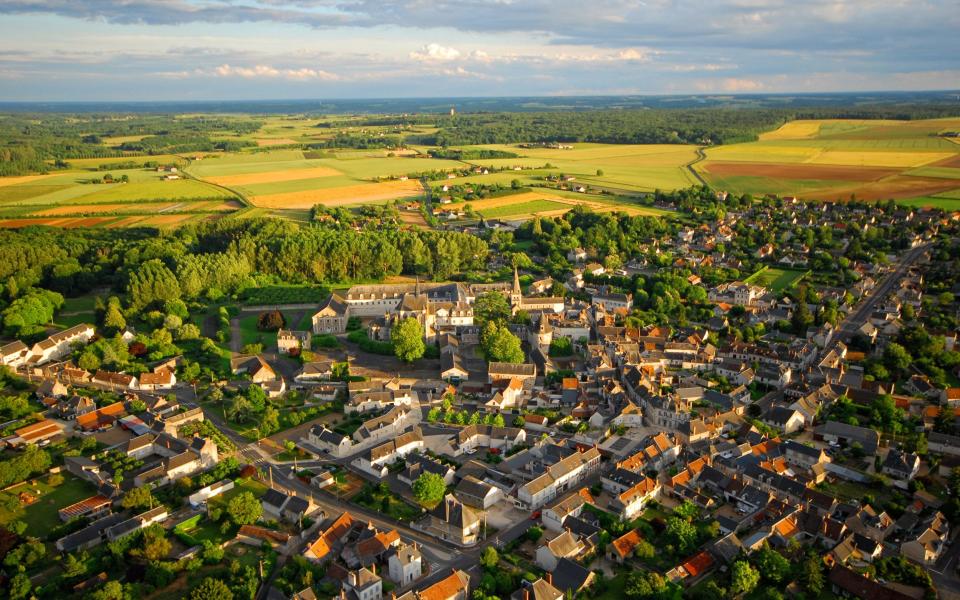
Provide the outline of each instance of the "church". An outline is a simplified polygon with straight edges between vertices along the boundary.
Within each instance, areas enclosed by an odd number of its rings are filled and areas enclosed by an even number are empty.
[[[317,334],[344,334],[350,317],[372,318],[371,337],[389,341],[392,324],[407,318],[414,318],[422,325],[426,342],[437,343],[441,334],[455,332],[457,327],[474,325],[473,304],[477,297],[490,292],[499,292],[507,296],[514,314],[519,311],[546,313],[558,313],[563,311],[564,299],[560,297],[523,297],[518,272],[515,268],[512,286],[507,283],[475,284],[459,283],[431,283],[360,285],[353,286],[344,294],[333,293],[312,319],[313,332]]]

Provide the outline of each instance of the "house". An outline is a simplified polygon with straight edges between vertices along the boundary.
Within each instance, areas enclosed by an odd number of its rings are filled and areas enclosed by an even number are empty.
[[[805,421],[803,416],[799,411],[789,408],[781,406],[776,406],[769,410],[762,420],[763,423],[781,431],[788,435],[800,430],[804,425]]]
[[[491,362],[488,366],[488,383],[494,383],[505,380],[508,381],[515,378],[519,379],[524,383],[524,387],[528,388],[532,386],[536,377],[536,365],[528,363],[519,364],[496,362]]]
[[[37,387],[35,394],[41,400],[48,397],[61,398],[67,396],[69,392],[68,387],[56,379],[44,379]]]
[[[304,552],[304,557],[313,562],[321,562],[330,558],[334,548],[341,540],[354,526],[356,522],[349,512],[344,512],[319,534],[316,540],[309,544]]]
[[[442,352],[440,358],[440,378],[445,381],[456,383],[464,381],[469,377],[469,373],[465,367],[461,356],[459,352]]]
[[[630,521],[641,513],[649,502],[659,496],[661,489],[661,483],[645,476],[641,481],[615,497],[608,505],[608,509],[619,515],[622,520]]]
[[[317,361],[305,362],[300,370],[293,379],[299,383],[307,383],[321,381],[329,381],[333,375],[333,363],[328,361],[323,362]]]
[[[92,378],[92,382],[116,390],[138,389],[138,377],[129,374],[98,370]]]
[[[886,474],[900,481],[909,481],[913,479],[919,470],[921,463],[919,456],[913,453],[907,453],[903,452],[898,449],[891,449],[887,455],[881,466],[881,471]]]
[[[30,349],[21,341],[17,340],[0,346],[0,365],[4,365],[13,368],[15,368],[26,362],[30,354]]]
[[[808,469],[812,468],[814,465],[826,462],[830,462],[830,458],[824,450],[810,446],[792,440],[788,440],[781,445],[784,457],[788,463]]]
[[[421,553],[416,543],[412,544],[402,544],[392,549],[388,554],[387,562],[388,566],[388,577],[399,587],[405,587],[420,578],[423,574],[423,561]]]
[[[542,475],[520,487],[517,493],[517,501],[522,507],[534,509],[539,508],[599,469],[601,457],[597,448],[593,447],[583,452],[576,452],[560,460],[548,467]]]
[[[250,376],[252,382],[259,383],[276,380],[277,376],[276,372],[270,366],[261,356],[257,355],[252,356],[248,355],[242,355],[230,359],[231,371],[234,375],[246,374]]]
[[[549,572],[545,578],[540,578],[532,582],[525,580],[521,581],[521,587],[510,595],[510,600],[564,600],[564,593],[551,584],[552,576]]]
[[[548,530],[556,532],[564,531],[564,523],[568,517],[578,517],[582,512],[585,505],[594,501],[589,492],[586,488],[581,488],[549,506],[544,508],[541,514],[541,519],[543,524]]]
[[[83,528],[77,531],[57,540],[55,544],[56,548],[62,553],[72,552],[91,548],[100,544],[106,540],[106,533],[108,529],[124,521],[125,517],[119,514],[110,514],[97,520]]]
[[[594,550],[594,545],[567,529],[552,539],[539,546],[536,552],[536,564],[547,571],[554,571],[560,559],[566,558],[574,560]]]
[[[353,448],[353,444],[350,438],[328,429],[323,424],[314,424],[310,429],[304,439],[309,444],[324,452],[329,453],[332,457],[340,458],[348,455]]]
[[[470,577],[465,571],[459,570],[453,570],[451,574],[443,579],[422,590],[416,591],[411,591],[396,597],[396,600],[469,600],[469,593]]]
[[[471,546],[477,543],[481,530],[481,520],[479,514],[473,509],[460,502],[453,494],[447,494],[443,500],[420,521],[419,527],[430,534],[461,546]]]
[[[370,569],[366,567],[362,567],[354,571],[349,571],[346,578],[342,582],[342,587],[346,597],[355,598],[358,600],[382,600],[382,579]]]
[[[875,455],[879,443],[880,435],[877,431],[863,427],[850,425],[836,421],[828,421],[814,430],[814,440],[838,443],[849,447],[856,443],[860,445],[868,456]]]
[[[79,324],[65,330],[58,332],[35,344],[31,347],[28,361],[35,365],[41,365],[56,360],[60,360],[70,354],[74,344],[87,343],[95,334],[94,326],[87,324]]]
[[[401,482],[411,485],[424,473],[432,473],[440,476],[444,480],[444,484],[448,486],[454,483],[456,472],[454,468],[435,459],[425,455],[417,453],[411,453],[406,456],[406,464],[405,469],[398,474],[398,478]]]
[[[124,402],[116,402],[76,417],[76,427],[84,431],[97,431],[110,428],[120,416],[125,414]]]
[[[277,334],[277,345],[279,353],[288,354],[296,350],[310,350],[312,338],[311,332],[307,331],[290,330],[280,329]]]
[[[557,563],[556,567],[551,574],[552,579],[548,579],[557,589],[574,596],[591,585],[595,577],[595,573],[585,568],[572,560],[565,558],[561,558]]]
[[[950,534],[950,527],[943,514],[937,510],[922,518],[907,513],[897,522],[898,526],[907,529],[901,539],[900,552],[909,559],[923,565],[932,565],[936,563],[946,549]]]
[[[378,478],[386,477],[388,473],[388,465],[406,457],[410,453],[423,450],[424,443],[421,431],[418,426],[411,431],[404,433],[391,440],[379,445],[356,457],[351,463],[355,467]]]
[[[312,502],[294,495],[287,494],[278,490],[270,488],[261,498],[261,503],[263,510],[263,514],[269,518],[292,523],[297,523],[301,521],[303,517],[311,511],[313,507]]]
[[[917,600],[913,596],[863,576],[841,565],[834,565],[828,575],[828,581],[834,594],[846,597],[858,598],[862,600]]]
[[[349,318],[349,308],[345,299],[338,294],[334,293],[327,300],[317,313],[314,314],[311,319],[313,332],[315,334],[337,334],[346,332],[347,323]]]
[[[643,539],[638,529],[633,529],[610,543],[607,549],[607,555],[608,559],[621,565],[625,563],[628,559],[632,557],[636,548]]]
[[[168,368],[163,368],[153,372],[146,372],[141,374],[139,380],[139,389],[147,391],[166,390],[173,388],[177,381],[173,370]]]
[[[486,511],[503,498],[503,491],[498,487],[482,481],[471,475],[468,475],[461,480],[455,489],[455,494],[463,503],[476,509]]]

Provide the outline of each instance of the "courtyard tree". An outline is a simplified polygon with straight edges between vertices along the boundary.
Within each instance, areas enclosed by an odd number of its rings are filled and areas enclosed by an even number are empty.
[[[401,360],[409,363],[420,358],[424,355],[426,348],[424,341],[424,333],[421,324],[415,318],[406,318],[399,322],[393,329],[391,333],[391,338],[393,342],[395,355]]]
[[[431,509],[438,505],[443,499],[446,493],[446,485],[444,479],[440,475],[433,473],[423,473],[412,483],[412,491],[415,499],[424,507]]]

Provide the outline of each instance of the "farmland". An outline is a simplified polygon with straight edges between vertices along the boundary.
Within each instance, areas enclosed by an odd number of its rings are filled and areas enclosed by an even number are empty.
[[[71,165],[68,169],[54,174],[0,179],[0,227],[18,227],[32,225],[48,225],[64,227],[123,227],[138,226],[167,227],[188,221],[217,218],[244,207],[235,194],[222,187],[188,178],[167,179],[154,168],[128,168],[113,170],[101,170],[97,167],[75,168]],[[111,164],[118,159],[98,159],[101,164]]]
[[[921,198],[938,197],[959,187],[960,169],[957,146],[938,134],[960,127],[959,119],[935,119],[914,121],[893,121],[831,120],[790,122],[775,131],[766,133],[756,142],[714,147],[705,150],[706,159],[693,167],[714,187],[736,193],[794,195],[811,199],[833,200],[854,197],[867,200],[897,199],[920,205]]]
[[[952,209],[960,207],[960,146],[940,133],[960,129],[960,118],[907,121],[879,120],[797,120],[760,135],[759,141],[724,145],[575,143],[559,145],[511,144],[467,145],[451,149],[493,158],[463,159],[428,157],[434,146],[400,144],[404,136],[421,136],[437,130],[425,125],[371,128],[362,126],[362,117],[261,116],[236,118],[237,131],[213,131],[211,141],[236,145],[226,150],[126,155],[101,158],[72,158],[51,173],[0,178],[0,227],[47,225],[62,227],[170,227],[229,216],[274,216],[303,221],[315,205],[349,208],[425,197],[419,174],[438,173],[429,182],[435,196],[445,197],[444,183],[460,188],[451,208],[463,208],[463,199],[482,217],[521,220],[537,216],[556,216],[580,204],[598,212],[620,210],[630,214],[664,215],[637,201],[639,196],[659,190],[674,190],[705,182],[718,189],[736,193],[791,195],[809,199],[897,199],[914,206],[935,206]],[[399,146],[376,142],[369,147],[327,147],[336,135],[380,140],[389,135]],[[102,137],[104,151],[116,153],[122,145],[147,141],[144,135]],[[405,220],[416,228],[428,226],[419,213],[410,213]],[[177,166],[177,173],[157,171],[157,165]],[[482,191],[463,193],[474,185]]]

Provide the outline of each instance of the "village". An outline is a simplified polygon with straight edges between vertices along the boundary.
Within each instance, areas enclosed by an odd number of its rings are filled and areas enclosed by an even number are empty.
[[[960,472],[960,365],[940,377],[898,360],[905,332],[917,330],[941,340],[932,353],[956,353],[958,330],[925,330],[925,316],[938,310],[957,316],[954,297],[927,295],[934,255],[956,229],[953,218],[940,212],[899,208],[896,212],[785,200],[729,212],[721,219],[682,226],[644,246],[651,252],[613,259],[595,248],[572,247],[564,255],[571,269],[559,280],[513,265],[511,280],[488,283],[422,281],[352,285],[308,310],[309,329],[279,328],[274,347],[231,354],[229,380],[202,390],[183,378],[182,358],[158,360],[142,374],[82,369],[72,357],[100,337],[94,324],[77,324],[30,345],[16,340],[0,347],[0,362],[32,392],[43,416],[1,439],[9,456],[28,456],[34,447],[69,447],[47,477],[68,477],[90,494],[54,508],[59,522],[29,528],[39,538],[61,527],[54,547],[63,557],[102,551],[139,532],[168,531],[176,544],[162,557],[183,561],[227,550],[259,574],[258,598],[338,598],[415,600],[620,598],[641,572],[659,576],[643,584],[719,598],[738,585],[744,593],[796,563],[804,566],[795,591],[896,600],[960,592],[950,498]],[[637,323],[634,290],[623,283],[657,273],[660,254],[686,271],[684,296],[698,299],[699,313],[660,324]],[[241,436],[228,417],[220,387],[227,393],[272,400],[295,394],[321,415],[268,435]],[[800,227],[841,241],[852,231],[887,231],[907,225],[904,244],[875,261],[816,256],[812,239],[783,234]],[[365,349],[397,340],[411,328],[434,355],[401,367]],[[519,341],[522,359],[496,360],[486,341],[497,326]],[[486,236],[517,233],[517,223],[480,221],[466,232]],[[47,502],[38,486],[23,486],[21,508]],[[764,231],[764,244],[742,239],[743,226]],[[753,245],[748,262],[729,249],[742,242]],[[718,282],[718,269],[754,275]],[[101,575],[92,571],[80,586],[96,586]]]

